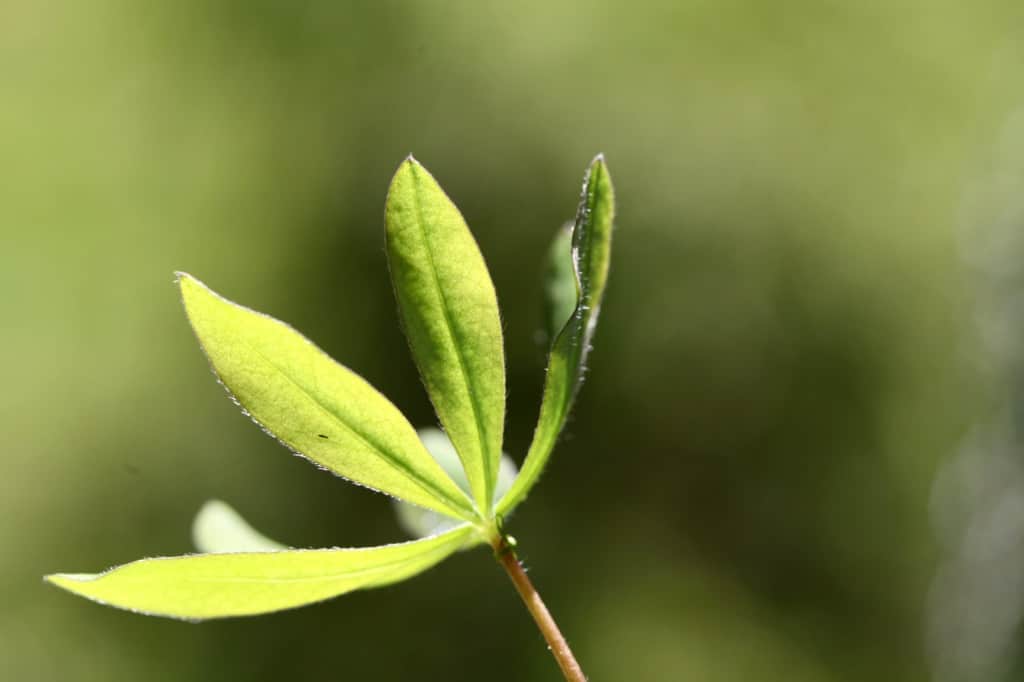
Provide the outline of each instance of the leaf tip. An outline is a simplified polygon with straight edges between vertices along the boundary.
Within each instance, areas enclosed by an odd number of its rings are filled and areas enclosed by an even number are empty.
[[[212,513],[216,513],[227,509],[231,509],[231,507],[221,500],[216,498],[210,498],[203,503],[197,513],[197,516],[201,516]]]
[[[187,316],[192,320],[194,307],[198,301],[206,298],[210,298],[216,300],[225,300],[204,283],[190,274],[183,272],[176,272],[177,283],[181,297]]]
[[[196,541],[200,536],[205,528],[214,521],[226,515],[231,515],[235,514],[234,510],[224,502],[218,499],[207,499],[202,505],[195,515],[191,529],[194,542],[198,547],[200,543]],[[199,551],[211,551],[209,550],[203,550],[201,546]]]
[[[96,576],[91,574],[56,573],[43,576],[44,582],[48,583],[60,588],[74,592],[77,591],[73,585],[92,581]]]
[[[190,274],[183,271],[175,271],[175,282],[184,297],[188,289],[193,289],[199,287],[203,287],[202,283]]]
[[[193,520],[192,531],[193,544],[200,553],[268,552],[282,550],[285,546],[267,538],[251,527],[245,519],[228,504],[218,499],[209,499],[201,507]]]
[[[592,161],[586,172],[584,184],[587,187],[594,186],[599,193],[606,195],[609,200],[612,200],[614,192],[607,163],[603,153],[599,153]]]
[[[190,274],[184,271],[174,271],[174,282],[179,288],[191,284],[198,283],[198,280]]]
[[[597,155],[590,163],[589,174],[592,174],[597,171],[603,174],[607,173],[608,167],[608,163],[604,157],[604,153],[602,153]]]
[[[396,172],[396,176],[397,176],[404,172],[412,172],[423,168],[422,164],[416,159],[412,153],[410,153],[404,158]]]
[[[410,152],[401,162],[392,177],[385,201],[386,206],[390,206],[394,200],[397,187],[407,181],[417,169],[422,169],[422,166]]]

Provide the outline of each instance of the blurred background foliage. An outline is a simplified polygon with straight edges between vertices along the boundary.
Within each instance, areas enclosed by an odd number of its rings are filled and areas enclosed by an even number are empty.
[[[421,426],[434,421],[400,333],[383,254],[382,206],[390,174],[410,151],[434,172],[466,215],[493,273],[506,325],[510,397],[506,449],[520,458],[532,432],[543,370],[541,280],[546,244],[574,209],[582,170],[597,151],[606,153],[618,188],[619,216],[610,286],[588,378],[569,430],[541,485],[511,524],[533,576],[594,680],[1012,680],[1021,609],[1020,580],[1004,590],[997,576],[1024,575],[1022,521],[998,537],[1003,553],[943,542],[971,526],[968,499],[932,492],[937,474],[986,423],[1013,423],[1012,357],[993,352],[977,310],[985,309],[1012,348],[1024,326],[1011,287],[1023,241],[997,238],[989,252],[1006,267],[982,268],[964,254],[995,223],[1006,237],[1023,228],[1024,144],[1005,154],[1008,122],[1023,103],[1020,2],[690,0],[678,3],[237,1],[13,1],[0,6],[0,147],[7,170],[0,188],[1,421],[5,474],[0,480],[0,678],[14,680],[555,680],[558,673],[513,590],[484,551],[469,552],[408,583],[282,614],[195,626],[104,609],[42,585],[41,575],[57,570],[92,571],[144,556],[188,552],[190,519],[206,498],[223,497],[268,535],[299,546],[361,545],[401,539],[387,500],[343,483],[289,455],[241,416],[212,379],[181,312],[170,273],[186,269],[235,300],[285,319],[377,386]],[[1024,519],[1024,497],[999,472],[1020,472],[1022,450],[1009,435],[989,484],[1010,494],[1010,519]],[[968,577],[980,550],[989,598],[978,602],[942,572]],[[950,651],[1002,604],[1000,623],[972,635],[983,644],[960,655]],[[945,478],[974,482],[969,465]],[[1021,180],[985,192],[993,177]]]

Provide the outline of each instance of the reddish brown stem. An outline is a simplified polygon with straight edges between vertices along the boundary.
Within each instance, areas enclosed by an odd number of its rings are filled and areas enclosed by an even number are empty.
[[[583,672],[556,623],[526,573],[516,556],[513,547],[503,536],[495,545],[495,554],[498,561],[505,569],[545,639],[551,652],[568,682],[587,682]]]

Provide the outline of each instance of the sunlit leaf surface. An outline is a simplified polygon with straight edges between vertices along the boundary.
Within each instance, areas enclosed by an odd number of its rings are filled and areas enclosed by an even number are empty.
[[[179,281],[186,311],[198,338],[220,380],[251,418],[292,450],[347,479],[429,509],[457,518],[474,519],[471,502],[424,449],[413,428],[395,406],[359,376],[333,360],[287,324],[227,301],[187,274],[180,274]]]
[[[465,545],[473,533],[472,527],[462,526],[441,535],[406,543],[356,549],[285,550],[274,552],[194,555],[140,560],[97,574],[59,574],[47,576],[48,581],[71,592],[104,604],[145,614],[193,620],[260,614],[304,605],[328,599],[354,590],[381,586],[408,578],[433,566]]]
[[[465,468],[474,500],[484,515],[490,516],[501,452],[505,409],[505,374],[502,332],[494,286],[480,252],[460,212],[429,173],[411,157],[401,164],[393,179],[386,203],[387,255],[404,329],[432,403]]]

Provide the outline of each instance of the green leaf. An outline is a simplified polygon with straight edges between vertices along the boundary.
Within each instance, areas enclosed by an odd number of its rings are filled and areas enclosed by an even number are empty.
[[[403,325],[416,363],[434,407],[464,466],[477,507],[486,516],[490,516],[501,453],[505,407],[505,375],[502,333],[495,291],[483,258],[461,214],[432,176],[410,156],[396,171],[386,202],[387,251],[392,279]]]
[[[598,156],[591,164],[585,176],[581,198],[572,232],[571,266],[574,274],[576,295],[574,311],[555,339],[550,352],[541,408],[536,430],[521,471],[510,490],[499,502],[496,510],[498,514],[505,515],[524,499],[539,477],[562,430],[583,377],[585,364],[605,287],[610,257],[611,235],[614,216],[614,194],[607,167],[602,156]]]
[[[221,383],[252,419],[293,451],[347,479],[448,516],[470,520],[476,518],[471,502],[441,469],[420,442],[414,430],[397,408],[359,376],[337,363],[292,328],[279,321],[225,300],[188,274],[178,274],[185,309],[199,341]]]
[[[426,570],[464,546],[473,533],[472,527],[465,525],[444,534],[417,541],[369,548],[347,549],[292,550],[257,553],[205,554],[140,560],[97,574],[59,574],[47,576],[46,580],[69,591],[100,603],[145,614],[195,620],[259,614],[296,607],[328,599],[354,590],[380,586],[403,580]]]
[[[418,430],[418,435],[428,451],[459,487],[465,491],[469,492],[469,483],[456,451],[449,438],[439,429],[431,427]],[[425,537],[445,531],[456,526],[459,522],[434,512],[407,504],[398,500],[393,500],[396,515],[401,526],[413,537]],[[494,497],[499,498],[511,487],[518,470],[514,462],[508,455],[503,453],[500,462]]]
[[[266,537],[255,530],[230,506],[219,500],[209,500],[202,507],[194,520],[192,529],[193,543],[200,552],[209,553],[278,551],[287,547]]]

